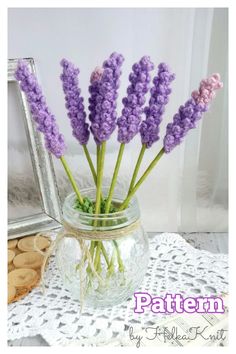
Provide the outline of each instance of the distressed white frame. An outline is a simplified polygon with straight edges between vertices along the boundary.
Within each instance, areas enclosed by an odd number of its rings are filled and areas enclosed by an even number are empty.
[[[22,217],[9,221],[8,226],[8,239],[12,239],[18,237],[52,229],[60,226],[61,218],[61,206],[54,169],[52,161],[51,154],[46,149],[44,145],[44,139],[42,134],[38,132],[32,118],[25,94],[20,89],[18,84],[17,88],[24,113],[24,123],[28,144],[30,154],[36,183],[39,191],[41,202],[42,212],[37,214]],[[18,59],[8,59],[8,82],[16,82],[14,75],[16,68]],[[35,66],[33,58],[24,58],[28,63],[31,70],[35,73]]]

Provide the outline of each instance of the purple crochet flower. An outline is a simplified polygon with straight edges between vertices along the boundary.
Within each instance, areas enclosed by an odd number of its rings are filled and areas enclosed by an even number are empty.
[[[143,110],[143,106],[145,102],[145,95],[148,91],[149,87],[149,84],[151,80],[149,72],[155,68],[153,64],[148,56],[143,56],[139,62],[134,64],[132,68],[133,72],[129,76],[129,80],[131,84],[128,86],[127,93],[128,95],[122,101],[124,106],[121,117],[117,119],[118,131],[118,141],[121,143],[129,143],[138,132],[140,127],[141,117]]]
[[[89,120],[92,122],[94,122],[96,114],[96,109],[97,97],[99,94],[99,83],[101,79],[104,69],[100,67],[96,67],[94,71],[92,73],[90,79],[89,94],[90,92],[89,102],[89,104],[88,108],[90,112],[89,116]],[[99,145],[100,144],[94,135],[95,142]]]
[[[37,124],[37,129],[43,133],[45,138],[45,145],[48,150],[58,158],[60,158],[64,153],[66,148],[63,135],[59,133],[58,127],[56,123],[55,117],[50,111],[47,105],[41,89],[34,74],[30,72],[27,62],[23,60],[19,60],[15,74],[15,78],[19,81],[20,89],[25,93],[33,118]]]
[[[188,131],[196,127],[196,122],[201,119],[203,113],[207,110],[207,106],[203,104],[197,104],[193,99],[189,99],[184,106],[180,106],[178,113],[174,115],[173,122],[168,124],[166,130],[166,134],[164,138],[164,149],[166,153],[171,152],[175,146],[179,145],[183,140]]]
[[[204,112],[208,111],[209,104],[215,96],[215,91],[223,87],[223,83],[220,80],[220,74],[213,74],[210,78],[201,81],[198,91],[193,91],[192,98],[187,101],[184,106],[180,106],[178,113],[174,115],[173,122],[167,125],[166,134],[164,138],[164,149],[166,153],[172,152],[173,148],[180,144],[187,133],[191,129],[195,128],[197,121],[201,119]]]
[[[146,119],[141,123],[140,130],[142,144],[145,144],[147,148],[151,147],[153,143],[159,140],[159,127],[162,120],[162,117],[165,110],[165,106],[168,102],[168,97],[171,92],[170,83],[175,79],[175,74],[171,73],[169,68],[166,63],[161,63],[158,67],[158,71],[157,76],[154,77],[153,82],[154,86],[150,89],[151,95],[149,102],[149,106],[145,107],[144,110],[146,117]]]
[[[101,75],[97,75],[92,76],[92,82],[89,88],[91,95],[89,108],[90,112],[89,118],[91,122],[91,131],[97,144],[99,144],[109,139],[116,126],[116,120],[117,116],[116,109],[116,100],[118,96],[119,80],[121,73],[121,66],[124,60],[123,55],[116,53],[112,53],[109,58],[103,64],[103,69]]]
[[[88,142],[90,133],[89,130],[89,126],[86,122],[86,114],[83,103],[83,99],[80,95],[81,91],[79,88],[79,83],[78,79],[79,69],[75,67],[72,63],[65,59],[62,59],[61,64],[63,71],[60,77],[62,81],[64,94],[65,92],[66,107],[68,110],[68,116],[70,119],[71,126],[73,131],[73,136],[78,140],[81,145],[86,145]]]

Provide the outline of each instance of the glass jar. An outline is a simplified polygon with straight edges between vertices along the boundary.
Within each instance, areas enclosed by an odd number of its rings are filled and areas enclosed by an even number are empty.
[[[59,242],[56,251],[56,261],[65,286],[71,293],[73,298],[82,301],[90,306],[97,307],[106,307],[118,304],[130,297],[139,287],[146,272],[149,258],[149,253],[148,238],[140,223],[140,213],[138,203],[136,197],[132,199],[128,208],[122,211],[106,214],[91,214],[78,211],[74,207],[76,199],[76,195],[72,192],[65,200],[63,207],[64,228],[60,232],[64,234]],[[113,205],[118,206],[124,199],[125,193],[119,190],[114,194]],[[95,188],[81,190],[81,194],[95,200],[96,192]],[[108,188],[103,189],[103,197],[107,194]]]

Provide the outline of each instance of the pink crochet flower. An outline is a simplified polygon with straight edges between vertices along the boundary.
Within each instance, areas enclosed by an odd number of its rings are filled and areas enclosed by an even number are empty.
[[[99,67],[97,66],[92,73],[90,79],[90,83],[92,83],[96,81],[100,81],[101,78],[104,71],[105,70],[101,67]]]
[[[192,97],[195,101],[197,103],[201,103],[206,105],[210,103],[215,96],[215,91],[223,87],[223,83],[220,80],[220,76],[217,72],[210,77],[201,81],[198,91],[193,91],[192,93]]]

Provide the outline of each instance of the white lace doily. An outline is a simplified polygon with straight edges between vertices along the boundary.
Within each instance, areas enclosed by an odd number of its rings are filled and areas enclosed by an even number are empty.
[[[47,287],[44,295],[38,287],[23,299],[8,306],[8,339],[12,340],[39,334],[51,345],[66,345],[72,342],[86,343],[86,345],[97,345],[110,342],[124,333],[125,325],[149,326],[155,323],[160,314],[153,314],[150,310],[139,315],[134,313],[134,299],[132,298],[120,305],[105,309],[92,309],[85,307],[81,316],[80,314],[79,303],[71,299],[69,292],[64,288],[53,257],[52,255],[46,275]],[[147,272],[141,287],[137,291],[147,291],[153,296],[163,296],[167,293],[179,293],[185,296],[199,296],[220,295],[228,291],[227,273],[228,269],[228,256],[221,254],[212,254],[206,251],[199,251],[187,243],[180,235],[166,233],[156,236],[150,240],[150,259]]]

